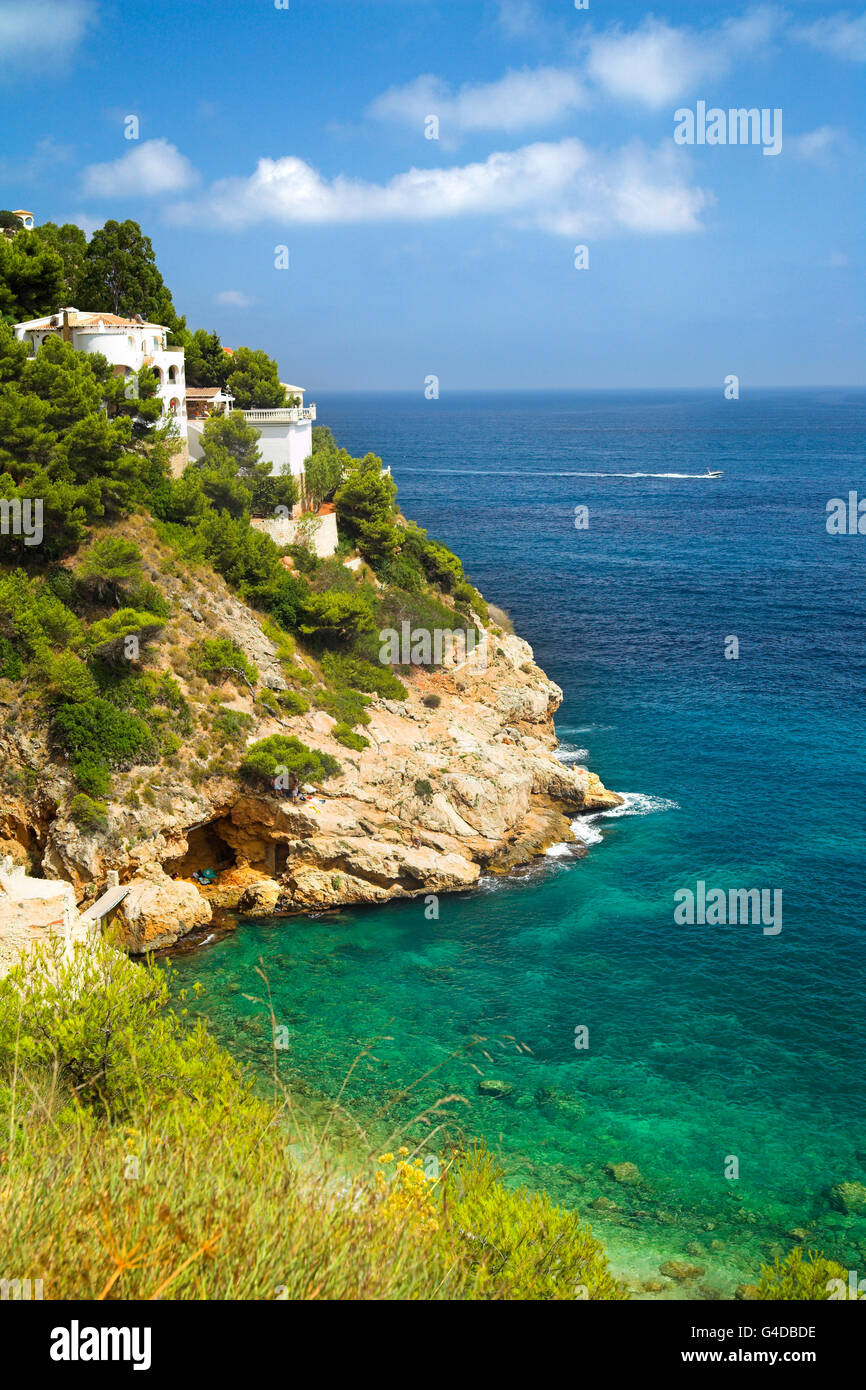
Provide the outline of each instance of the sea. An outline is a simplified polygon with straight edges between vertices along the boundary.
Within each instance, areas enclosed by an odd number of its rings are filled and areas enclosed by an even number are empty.
[[[403,512],[457,552],[480,592],[506,611],[564,697],[556,721],[562,761],[588,767],[625,798],[621,808],[574,822],[585,857],[553,851],[510,878],[485,877],[472,893],[248,923],[183,944],[172,959],[181,986],[203,985],[199,1009],[229,1049],[265,1083],[273,1066],[298,1095],[340,1105],[365,1141],[407,1142],[429,1162],[447,1162],[453,1143],[484,1139],[511,1185],[542,1189],[590,1223],[636,1297],[727,1297],[797,1245],[822,1251],[866,1277],[866,1214],[842,1210],[834,1185],[866,1182],[866,908],[866,536],[856,528],[860,496],[866,534],[866,391],[818,388],[768,391],[592,391],[326,394],[317,400],[318,418],[353,455],[376,452],[393,471]],[[739,909],[733,923],[699,907],[737,889],[766,890],[764,915]],[[699,1269],[683,1282],[658,1273],[668,1259]],[[274,1054],[261,971],[283,1042]],[[496,1096],[478,1090],[485,1078],[507,1082]]]

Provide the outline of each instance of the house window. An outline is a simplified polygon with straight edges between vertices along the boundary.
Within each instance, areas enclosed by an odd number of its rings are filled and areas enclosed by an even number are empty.
[[[172,415],[176,415],[179,408],[179,402],[177,398],[172,398],[169,406],[169,410]]]
[[[170,365],[168,372],[168,377],[169,381],[173,383],[177,381],[177,367],[174,365]]]

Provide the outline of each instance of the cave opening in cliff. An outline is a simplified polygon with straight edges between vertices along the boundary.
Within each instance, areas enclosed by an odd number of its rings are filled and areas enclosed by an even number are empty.
[[[277,878],[281,877],[286,871],[290,853],[289,845],[279,843],[274,846],[274,855],[273,876]]]
[[[15,863],[24,866],[30,875],[36,877],[44,877],[41,860],[45,839],[44,827],[31,825],[24,821],[11,816],[5,816],[0,824],[0,859],[9,854]]]
[[[213,870],[219,873],[236,865],[236,853],[218,831],[218,822],[210,822],[193,828],[187,832],[187,852],[182,856],[168,861],[163,865],[167,873],[183,878],[190,878],[194,873],[206,870]]]

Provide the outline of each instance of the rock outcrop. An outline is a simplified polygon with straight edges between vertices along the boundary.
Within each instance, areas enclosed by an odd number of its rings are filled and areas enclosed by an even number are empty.
[[[574,842],[571,820],[621,804],[593,773],[558,760],[553,719],[563,694],[535,663],[528,643],[492,627],[485,644],[463,663],[412,669],[406,701],[371,697],[366,749],[352,752],[334,739],[336,721],[321,708],[284,717],[274,698],[256,699],[227,681],[218,694],[223,707],[250,716],[248,742],[285,732],[337,757],[343,772],[295,804],[284,795],[246,789],[232,766],[219,767],[196,747],[154,769],[138,768],[115,774],[105,829],[83,831],[62,811],[74,793],[68,768],[53,755],[44,732],[19,722],[0,730],[0,763],[23,770],[20,790],[13,786],[0,811],[0,845],[52,878],[67,881],[81,904],[101,891],[111,870],[131,889],[112,918],[120,940],[132,952],[155,950],[208,923],[213,909],[262,915],[471,889],[483,872],[505,873],[559,842]],[[278,652],[253,612],[217,585],[195,588],[185,598],[211,630],[227,632],[256,662],[265,692],[285,687]],[[204,711],[213,695],[180,680],[189,705]],[[185,640],[199,636],[200,625],[183,610],[178,627],[191,629]],[[191,876],[205,867],[216,871],[216,882],[204,886]]]
[[[59,941],[71,948],[73,942],[86,940],[88,932],[77,911],[74,893],[70,883],[28,877],[21,866],[14,863],[11,855],[0,857],[0,976],[4,975],[20,957],[40,946],[50,947]]]
[[[202,896],[194,883],[173,880],[158,866],[152,866],[146,877],[135,878],[128,884],[129,891],[112,916],[111,921],[117,943],[133,954],[142,954],[171,944],[181,937],[210,921],[212,913],[211,905]]]

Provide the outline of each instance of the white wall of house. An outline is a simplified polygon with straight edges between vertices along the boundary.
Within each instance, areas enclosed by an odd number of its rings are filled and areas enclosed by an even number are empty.
[[[297,409],[277,410],[245,410],[243,414],[246,421],[260,432],[259,448],[263,458],[272,464],[272,473],[301,475],[304,471],[305,462],[312,452],[312,422],[315,417],[315,407],[304,410]]]
[[[307,514],[297,519],[283,518],[252,519],[251,526],[268,533],[279,547],[302,542],[309,544],[314,553],[321,558],[328,558],[335,553],[338,542],[337,519],[334,512],[322,516]]]

